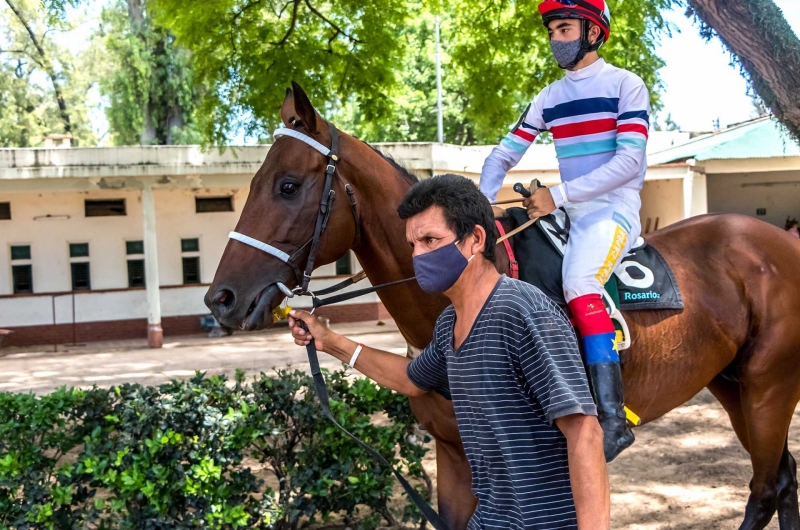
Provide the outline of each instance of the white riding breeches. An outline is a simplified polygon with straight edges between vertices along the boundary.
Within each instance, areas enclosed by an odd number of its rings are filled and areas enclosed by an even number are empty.
[[[564,295],[567,302],[588,294],[602,294],[604,286],[621,260],[629,251],[640,235],[641,230],[639,211],[641,204],[638,191],[630,189],[618,189],[585,203],[564,205],[571,222],[569,238],[565,251],[562,271]]]

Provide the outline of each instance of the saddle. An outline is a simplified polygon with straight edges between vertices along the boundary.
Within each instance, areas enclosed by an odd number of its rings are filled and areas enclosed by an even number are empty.
[[[656,249],[649,245],[640,237],[631,250],[623,259],[606,285],[607,301],[612,309],[618,308],[623,311],[648,310],[683,309],[684,305],[679,287],[668,264]],[[514,246],[513,253],[518,264],[519,279],[536,286],[562,307],[566,307],[562,286],[562,265],[565,248],[569,238],[570,219],[562,208],[552,214],[542,217],[530,227],[516,234],[513,240]],[[505,213],[512,222],[512,228],[517,228],[529,220],[525,208],[508,208]]]

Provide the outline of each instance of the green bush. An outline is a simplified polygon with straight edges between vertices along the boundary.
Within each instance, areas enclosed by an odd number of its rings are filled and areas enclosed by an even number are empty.
[[[154,388],[129,383],[109,389],[61,389],[47,396],[0,393],[0,528],[27,529],[111,529],[258,528],[297,529],[335,520],[354,528],[420,524],[420,515],[404,496],[398,495],[391,472],[376,465],[371,457],[323,417],[310,378],[302,372],[279,371],[273,376],[262,375],[247,385],[239,372],[234,383],[220,376],[206,377],[201,373],[189,381],[174,381]],[[346,428],[396,464],[429,499],[430,482],[421,464],[428,438],[416,436],[416,423],[406,399],[365,379],[348,379],[342,370],[326,374],[334,416]]]

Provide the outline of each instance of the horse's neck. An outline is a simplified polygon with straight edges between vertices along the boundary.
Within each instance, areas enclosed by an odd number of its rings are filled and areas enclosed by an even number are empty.
[[[359,164],[352,182],[356,190],[361,228],[361,239],[354,251],[372,284],[377,285],[415,276],[411,253],[405,237],[405,222],[399,219],[396,210],[410,184],[392,165],[368,147],[364,146],[355,160],[361,160],[367,163]],[[444,296],[429,295],[421,291],[416,282],[410,282],[378,292],[378,296],[398,326],[405,339],[415,347],[422,348],[430,342],[436,319],[448,302]]]

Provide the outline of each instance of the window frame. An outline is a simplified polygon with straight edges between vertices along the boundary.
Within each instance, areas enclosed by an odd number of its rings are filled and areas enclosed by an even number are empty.
[[[70,268],[71,290],[74,291],[91,291],[91,266],[89,261],[83,261],[78,260],[70,262]],[[75,270],[76,266],[83,266],[84,264],[86,267],[86,287],[76,287],[76,279]]]
[[[195,214],[216,213],[227,213],[235,211],[234,198],[233,194],[226,196],[195,196]],[[221,201],[226,199],[229,208],[221,209],[201,209],[199,204],[206,204],[210,205],[214,201]]]
[[[200,256],[182,256],[182,275],[183,285],[200,285],[202,282],[200,267]],[[192,260],[196,262],[196,281],[187,281],[187,269],[186,264],[188,260]]]
[[[33,294],[35,291],[32,263],[18,263],[11,265],[12,294]],[[29,290],[18,290],[17,285],[15,274],[15,270],[23,269],[21,268],[27,268],[29,271],[29,279],[30,277],[29,286],[30,284]]]
[[[84,199],[84,218],[95,217],[114,217],[127,216],[127,200],[124,198],[113,198],[109,199]],[[121,203],[122,205],[122,213],[90,214],[89,211],[89,205],[92,204],[109,203],[109,211],[110,209],[110,203]]]

